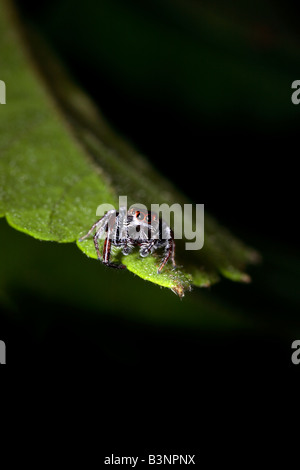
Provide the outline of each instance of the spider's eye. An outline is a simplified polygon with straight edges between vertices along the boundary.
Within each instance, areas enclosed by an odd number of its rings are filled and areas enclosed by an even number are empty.
[[[140,211],[136,211],[136,218],[141,220],[143,217]]]
[[[150,215],[147,215],[145,219],[147,222],[150,222],[151,218]]]

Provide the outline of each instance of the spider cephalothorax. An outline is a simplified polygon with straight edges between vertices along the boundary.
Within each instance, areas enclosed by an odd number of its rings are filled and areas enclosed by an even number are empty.
[[[95,233],[93,239],[98,259],[108,266],[121,269],[127,268],[121,264],[120,265],[110,262],[111,250],[111,246],[122,247],[122,251],[123,255],[129,255],[137,245],[141,257],[146,257],[151,253],[161,247],[164,251],[164,257],[158,268],[158,273],[160,273],[170,257],[175,268],[175,245],[173,231],[156,213],[136,207],[131,207],[127,212],[125,207],[121,207],[119,211],[111,210],[109,211],[91,227],[87,234],[80,238],[79,242],[89,237],[95,229]],[[103,252],[101,257],[99,246],[99,239],[104,238]]]

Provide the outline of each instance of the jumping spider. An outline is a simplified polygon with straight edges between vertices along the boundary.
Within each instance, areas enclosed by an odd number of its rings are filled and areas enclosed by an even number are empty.
[[[79,239],[80,242],[89,237],[94,230],[96,230],[93,239],[98,258],[104,264],[110,267],[121,269],[127,268],[122,264],[118,265],[110,261],[111,251],[112,246],[122,247],[123,256],[131,253],[135,246],[139,246],[140,257],[146,257],[159,248],[164,248],[164,257],[156,272],[160,274],[170,257],[174,268],[175,268],[175,245],[173,231],[156,213],[136,207],[130,208],[127,212],[125,207],[121,207],[119,211],[113,210],[109,211],[91,227],[87,234]],[[101,258],[99,243],[99,238],[104,238],[104,244]]]

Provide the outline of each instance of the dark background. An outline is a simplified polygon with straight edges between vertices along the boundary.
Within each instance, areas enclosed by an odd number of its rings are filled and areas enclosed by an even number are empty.
[[[264,3],[232,2],[190,2],[146,2],[113,0],[74,2],[64,0],[39,3],[19,1],[22,16],[44,35],[76,80],[95,101],[111,125],[146,156],[158,170],[171,180],[196,203],[205,203],[205,209],[247,243],[260,251],[263,258],[262,266],[249,268],[254,283],[246,286],[224,280],[202,295],[196,287],[190,296],[201,295],[237,312],[253,322],[254,328],[229,331],[221,327],[196,329],[140,319],[125,313],[148,302],[148,295],[157,295],[157,310],[173,309],[174,301],[165,300],[166,292],[127,276],[123,287],[112,289],[111,296],[124,296],[123,307],[114,308],[106,301],[100,316],[93,307],[75,306],[34,289],[26,279],[41,266],[33,256],[15,281],[7,286],[7,304],[2,307],[1,334],[7,345],[7,359],[10,364],[48,365],[99,369],[102,377],[120,370],[136,377],[146,371],[150,374],[178,377],[178,387],[184,388],[182,377],[191,376],[196,384],[200,375],[210,381],[222,382],[228,375],[234,381],[243,374],[257,380],[270,372],[281,373],[298,371],[291,363],[291,343],[300,334],[298,281],[299,272],[297,172],[296,168],[299,116],[300,110],[291,103],[291,83],[299,77],[300,40],[296,20],[297,2],[273,2],[272,15]],[[29,253],[38,250],[40,259],[61,256],[68,251],[66,259],[77,256],[79,269],[91,269],[75,247],[59,247],[30,240],[10,229],[1,221],[1,231],[11,255],[25,243]],[[127,286],[138,290],[137,298],[125,295]],[[197,62],[186,44],[191,44],[192,51],[201,50]],[[208,18],[221,18],[220,31]],[[148,26],[144,31],[135,26],[144,20]],[[186,13],[186,5],[191,5],[198,14]],[[133,36],[132,42],[126,43],[126,34]],[[180,309],[184,315],[184,298]],[[202,22],[202,7],[206,13]],[[164,48],[160,42],[164,37]]]

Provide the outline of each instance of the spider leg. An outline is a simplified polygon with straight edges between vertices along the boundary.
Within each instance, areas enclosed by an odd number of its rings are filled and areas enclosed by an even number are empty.
[[[121,269],[127,268],[125,265],[119,265],[110,262],[111,248],[111,244],[118,245],[122,244],[117,242],[118,234],[118,227],[116,223],[118,213],[114,210],[110,210],[100,219],[91,227],[87,234],[79,239],[80,242],[84,240],[89,237],[94,230],[97,230],[93,237],[94,244],[96,251],[98,259],[104,264],[110,267]],[[99,238],[104,238],[103,235],[106,231],[106,235],[104,243],[102,257],[101,256],[99,245]]]
[[[175,243],[174,238],[172,238],[171,245],[172,245],[171,248],[171,257],[173,268],[174,269],[176,268],[175,255]],[[173,232],[172,230],[172,234],[173,236]]]
[[[95,229],[102,234],[105,228],[106,228],[106,224],[108,223],[109,217],[113,211],[110,211],[102,217],[96,222],[94,223],[87,233],[79,239],[79,243],[80,242],[88,238]],[[99,236],[100,238],[100,233]]]
[[[157,271],[157,272],[159,275],[166,264],[169,258],[171,257],[172,263],[174,269],[176,267],[175,260],[175,243],[173,238],[170,238],[168,242],[167,249],[165,257],[162,262]]]
[[[144,247],[142,243],[141,245],[140,252],[140,256],[145,257],[147,257],[150,253],[153,247],[157,241],[158,240],[154,239],[152,241],[145,246]]]
[[[111,241],[108,236],[104,241],[103,252],[103,263],[105,264],[109,264],[109,262],[111,251]]]
[[[110,262],[111,246],[111,241],[109,237],[107,237],[104,242],[103,253],[103,258],[102,262],[107,266],[118,269],[126,269],[126,266],[121,264],[120,265],[113,263]]]
[[[94,243],[97,254],[98,259],[102,262],[101,257],[99,246],[98,240],[99,236],[98,237],[98,233],[97,231],[93,238]]]
[[[132,252],[133,248],[134,248],[133,245],[129,245],[128,243],[123,244],[122,242],[121,246],[123,246],[123,247],[122,251],[123,255],[127,256],[128,255]]]
[[[79,242],[81,242],[89,237],[93,231],[97,226],[99,222],[98,220],[94,225],[93,223],[93,225],[87,233],[88,234],[86,234],[80,238],[79,237]]]

